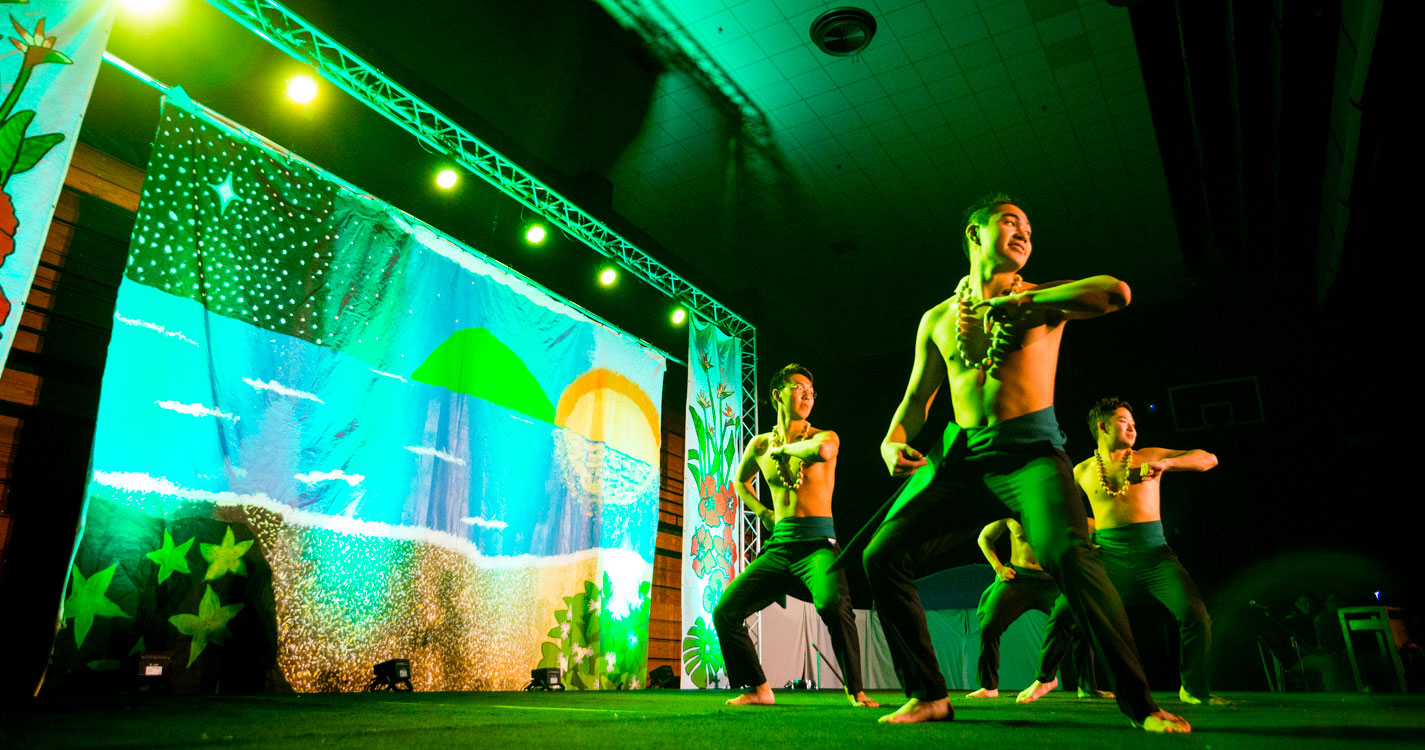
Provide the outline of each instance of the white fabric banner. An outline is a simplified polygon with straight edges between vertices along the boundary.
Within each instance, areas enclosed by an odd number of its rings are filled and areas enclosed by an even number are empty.
[[[682,594],[682,688],[726,687],[722,656],[711,615],[732,576],[740,550],[738,503],[733,484],[740,456],[741,340],[725,335],[716,326],[693,318],[690,324],[690,344],[684,499]]]
[[[9,5],[8,54],[0,58],[0,80],[6,95],[0,106],[0,367],[6,361],[38,263],[114,17],[114,4],[105,0],[30,0],[24,5]]]

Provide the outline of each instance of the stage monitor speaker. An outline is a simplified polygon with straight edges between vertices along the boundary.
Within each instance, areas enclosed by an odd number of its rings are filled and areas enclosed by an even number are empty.
[[[374,677],[365,689],[369,692],[385,690],[404,692],[412,691],[410,662],[406,659],[391,659],[373,666]]]

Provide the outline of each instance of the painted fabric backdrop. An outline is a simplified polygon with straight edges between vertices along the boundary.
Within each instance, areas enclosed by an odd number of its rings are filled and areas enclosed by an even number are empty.
[[[420,690],[518,689],[536,664],[564,667],[566,682],[581,689],[643,685],[657,507],[661,356],[383,203],[326,181],[311,169],[240,141],[169,103],[162,115],[117,305],[93,453],[86,525],[71,574],[57,656],[73,679],[101,679],[134,651],[172,651],[178,680],[200,688],[352,690],[365,686],[374,663],[401,656],[410,660]]]
[[[111,27],[115,4],[106,0],[28,0],[23,4],[5,4],[8,19],[6,53],[0,57],[0,79],[6,96],[0,106],[0,368],[7,359],[34,276]]]
[[[741,528],[740,507],[733,485],[741,453],[739,435],[741,392],[741,341],[694,317],[691,322],[684,497],[684,550],[682,576],[683,688],[725,685],[722,656],[711,615],[731,577],[740,551]]]

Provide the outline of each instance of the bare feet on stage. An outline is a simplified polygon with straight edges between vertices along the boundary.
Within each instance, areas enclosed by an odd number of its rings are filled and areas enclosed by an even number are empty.
[[[1047,682],[1042,682],[1037,680],[1027,688],[1020,692],[1016,700],[1020,703],[1031,703],[1037,700],[1056,688],[1058,684],[1057,677]]]
[[[741,696],[725,701],[729,705],[737,706],[752,705],[774,705],[775,697],[769,684],[764,682]]]
[[[857,692],[854,696],[850,695],[846,696],[850,705],[860,707],[879,707],[880,704],[867,696],[864,692]]]
[[[1187,692],[1185,688],[1180,687],[1179,697],[1181,701],[1190,705],[1203,705],[1223,707],[1236,705],[1231,701],[1218,696],[1209,694],[1205,699],[1194,696]]]
[[[914,723],[952,720],[954,712],[947,698],[931,701],[923,701],[913,698],[893,713],[880,717],[878,721],[882,723]]]
[[[1116,697],[1114,693],[1102,690],[1088,690],[1080,687],[1077,692],[1078,698],[1083,699],[1113,699]]]
[[[984,698],[995,698],[999,696],[999,689],[994,689],[981,688],[966,695],[965,698],[969,699]]]
[[[1141,728],[1151,733],[1188,733],[1192,731],[1189,723],[1181,717],[1160,710],[1150,715],[1140,722],[1134,722],[1134,726]]]

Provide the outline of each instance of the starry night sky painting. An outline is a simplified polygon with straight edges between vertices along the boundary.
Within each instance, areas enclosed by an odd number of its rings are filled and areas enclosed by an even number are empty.
[[[126,662],[143,651],[171,653],[174,689],[202,691],[360,691],[377,661],[409,658],[417,690],[517,689],[537,662],[562,666],[577,688],[637,687],[645,681],[648,603],[657,515],[662,356],[375,198],[336,184],[300,161],[239,138],[169,103],[162,114],[117,304],[93,452],[86,524],[73,566],[51,682],[75,687],[123,682]]]

